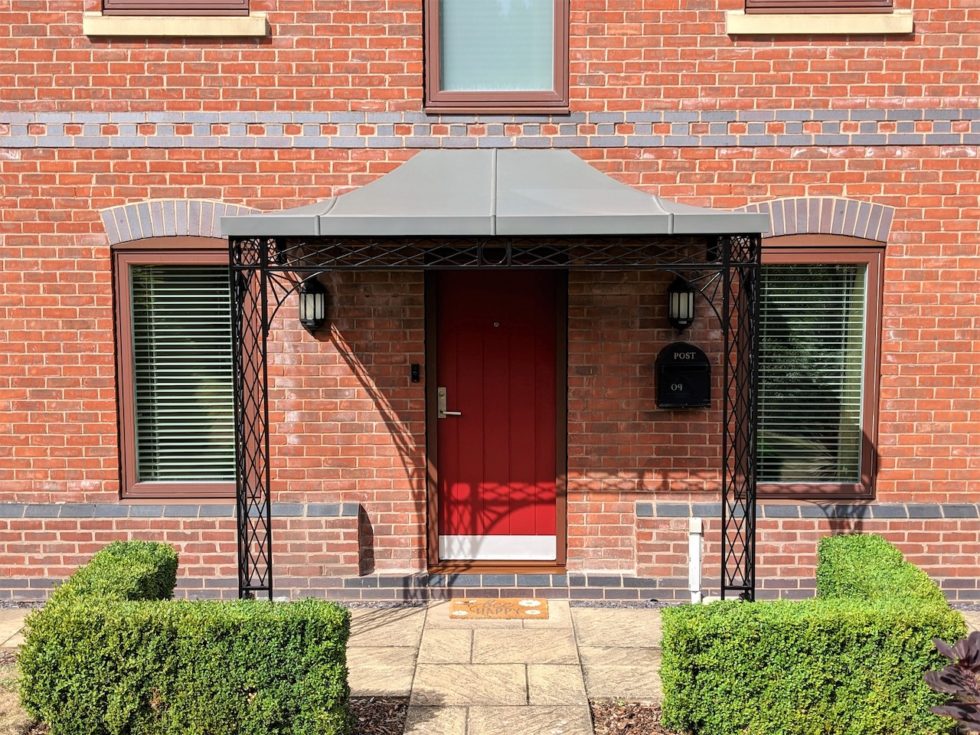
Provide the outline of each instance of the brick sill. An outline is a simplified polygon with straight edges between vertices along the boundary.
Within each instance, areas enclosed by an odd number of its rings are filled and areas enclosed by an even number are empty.
[[[730,35],[872,35],[909,34],[913,32],[914,25],[911,11],[897,11],[890,13],[791,14],[748,14],[739,10],[726,11],[726,33]]]
[[[258,12],[243,16],[106,16],[99,12],[85,12],[83,16],[83,32],[85,36],[110,37],[262,37],[269,35],[269,27],[266,13]]]

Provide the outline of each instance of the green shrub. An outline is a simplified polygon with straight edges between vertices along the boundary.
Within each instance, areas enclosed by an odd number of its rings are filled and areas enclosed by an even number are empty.
[[[259,735],[279,733],[346,733],[348,689],[346,679],[345,651],[349,630],[349,613],[335,604],[313,601],[285,604],[262,602],[106,602],[57,604],[33,619],[22,658],[22,698],[27,710],[50,725],[52,735],[154,734]]]
[[[176,556],[157,545],[109,546],[60,588],[45,607],[28,618],[25,644],[20,656],[22,701],[28,712],[49,724],[51,735],[190,735],[339,734],[348,732],[346,650],[350,622],[349,613],[338,605],[313,600],[288,604],[248,601],[227,603],[161,600],[172,593]]]
[[[818,597],[827,598],[855,597],[868,600],[901,599],[907,602],[920,601],[946,605],[945,598],[941,590],[922,570],[906,561],[899,550],[883,538],[876,535],[843,535],[820,539],[816,584]]]
[[[905,562],[898,551],[882,539],[867,541],[835,540],[821,544],[818,599],[799,602],[782,601],[749,603],[729,602],[666,609],[663,615],[663,653],[664,721],[667,727],[709,735],[924,735],[950,732],[948,724],[928,711],[943,700],[924,684],[923,673],[943,664],[931,641],[935,637],[953,641],[966,630],[960,615],[949,608],[937,587],[919,570]],[[923,578],[937,593],[925,590]]]
[[[176,551],[167,544],[144,541],[112,542],[93,556],[89,563],[79,569],[53,593],[52,602],[60,602],[81,597],[91,598],[100,597],[117,600],[159,600],[171,598],[175,587],[178,558]]]

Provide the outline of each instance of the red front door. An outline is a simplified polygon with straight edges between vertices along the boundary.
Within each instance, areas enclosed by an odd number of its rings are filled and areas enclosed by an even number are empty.
[[[446,272],[438,274],[437,395],[438,486],[439,560],[494,560],[521,561],[556,560],[556,332],[557,274],[548,272],[486,271],[482,272]]]

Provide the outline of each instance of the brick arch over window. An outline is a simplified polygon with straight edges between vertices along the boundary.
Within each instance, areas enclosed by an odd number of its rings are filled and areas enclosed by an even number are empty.
[[[895,209],[885,205],[833,197],[800,197],[774,200],[747,205],[741,211],[769,214],[770,226],[764,237],[775,237],[810,234],[826,234],[852,237],[887,243]]]
[[[241,215],[259,211],[251,208],[209,200],[187,199],[158,199],[136,202],[105,209],[100,213],[111,245],[153,237],[187,236],[220,237],[220,217],[228,215]]]

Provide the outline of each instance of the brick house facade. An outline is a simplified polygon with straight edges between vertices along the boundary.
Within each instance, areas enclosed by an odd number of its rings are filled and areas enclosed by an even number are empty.
[[[0,394],[6,420],[0,426],[0,595],[36,600],[104,543],[118,538],[153,537],[175,544],[181,552],[180,590],[191,596],[234,596],[237,584],[234,504],[228,497],[139,494],[126,484],[117,277],[127,254],[179,250],[221,252],[220,216],[309,204],[371,183],[426,148],[564,148],[620,182],[686,204],[769,213],[763,258],[782,252],[845,250],[879,254],[881,289],[868,288],[864,308],[878,311],[865,337],[864,393],[862,443],[872,447],[865,486],[851,494],[800,485],[759,501],[758,558],[759,595],[811,595],[817,538],[839,530],[883,533],[961,602],[980,598],[980,408],[978,308],[980,184],[980,10],[967,3],[898,3],[891,13],[853,16],[863,35],[839,35],[841,16],[806,20],[819,35],[800,35],[784,16],[742,15],[739,0],[685,3],[571,0],[568,16],[567,110],[451,113],[426,109],[422,0],[327,2],[251,0],[251,14],[198,22],[213,36],[160,37],[148,25],[61,0],[13,0],[0,14],[7,59],[0,66],[0,195],[2,247]],[[426,286],[422,273],[329,274],[330,329],[311,336],[296,322],[294,301],[280,312],[269,339],[275,545],[278,594],[402,600],[451,590],[500,594],[515,588],[553,596],[675,600],[686,598],[688,518],[706,519],[706,583],[718,585],[718,408],[677,412],[656,408],[652,362],[674,335],[665,317],[666,274],[627,272],[569,274],[567,293],[567,562],[564,568],[427,573],[425,388],[409,379],[409,365],[425,362]],[[718,360],[719,326],[703,313],[683,337]]]

